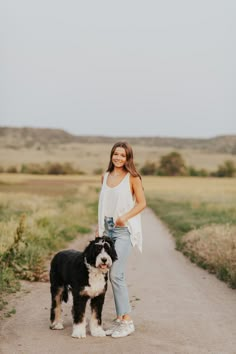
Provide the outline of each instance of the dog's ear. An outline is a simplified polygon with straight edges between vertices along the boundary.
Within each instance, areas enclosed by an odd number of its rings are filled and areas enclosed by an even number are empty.
[[[118,258],[114,245],[111,249],[111,257],[113,262],[118,259]]]
[[[105,237],[102,237],[106,240],[104,241],[107,242],[110,246],[109,253],[111,257],[113,262],[118,259],[118,257],[115,249],[114,242],[110,237],[103,236]]]
[[[94,248],[96,241],[97,240],[92,240],[85,249],[84,252],[84,257],[86,257],[87,262],[92,265],[95,265],[96,255],[95,250],[95,246]]]

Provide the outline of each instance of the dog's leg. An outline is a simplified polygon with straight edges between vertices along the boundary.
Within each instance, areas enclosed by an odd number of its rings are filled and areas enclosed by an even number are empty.
[[[73,308],[72,312],[73,318],[73,328],[72,337],[75,338],[85,338],[86,336],[86,320],[85,315],[86,305],[88,300],[88,296],[79,296],[78,294],[74,294],[74,291],[73,293]]]
[[[63,287],[59,287],[51,286],[52,305],[51,308],[51,318],[50,316],[51,323],[50,328],[56,330],[62,329],[64,328],[62,323],[61,314],[61,310],[62,294],[64,289]]]
[[[90,328],[91,336],[102,337],[106,335],[105,332],[102,327],[102,310],[104,302],[105,295],[104,293],[92,299],[91,300],[91,309],[92,315],[91,313]]]

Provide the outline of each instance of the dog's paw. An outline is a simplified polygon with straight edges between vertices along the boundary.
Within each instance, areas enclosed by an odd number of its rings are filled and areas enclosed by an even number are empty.
[[[50,325],[50,329],[55,330],[60,330],[64,329],[64,327],[62,323],[60,322],[55,322]]]
[[[90,329],[91,335],[97,337],[102,337],[106,336],[106,334],[102,327],[98,326],[100,327],[97,327]]]
[[[81,325],[74,325],[73,328],[72,337],[75,338],[86,338],[86,330],[85,326],[80,324]]]

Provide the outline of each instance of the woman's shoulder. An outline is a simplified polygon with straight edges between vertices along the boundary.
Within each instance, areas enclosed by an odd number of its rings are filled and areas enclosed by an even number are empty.
[[[109,172],[107,172],[107,171],[103,173],[101,177],[101,183],[103,184],[105,178],[108,176]]]
[[[135,187],[140,186],[142,185],[142,182],[140,176],[133,176],[131,173],[130,175],[130,182],[132,186],[137,186]]]
[[[130,173],[129,172],[131,181],[138,182],[140,181],[141,183],[141,179],[140,176],[135,176]]]

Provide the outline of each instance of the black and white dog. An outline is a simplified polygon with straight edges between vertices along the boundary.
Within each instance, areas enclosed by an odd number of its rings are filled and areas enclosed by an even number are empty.
[[[71,290],[73,297],[73,306],[72,310],[73,322],[73,328],[72,337],[78,338],[82,338],[86,337],[86,324],[85,313],[87,301],[91,299],[90,303],[92,312],[90,322],[90,331],[92,336],[105,336],[105,332],[102,328],[102,312],[107,286],[108,271],[117,257],[113,242],[110,237],[98,237],[94,240],[90,242],[83,252],[72,250],[65,250],[60,252],[55,255],[51,262],[50,276],[52,305],[51,306],[51,317],[50,315],[51,324],[50,329],[63,329],[61,317],[61,301],[68,302],[68,291]]]

